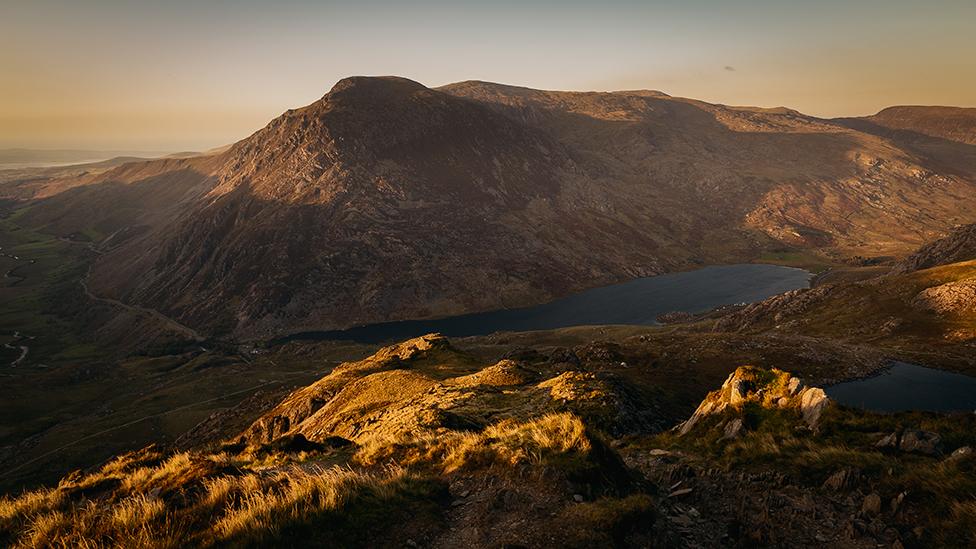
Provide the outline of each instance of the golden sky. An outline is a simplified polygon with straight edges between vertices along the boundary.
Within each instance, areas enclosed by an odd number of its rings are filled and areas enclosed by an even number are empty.
[[[338,79],[351,75],[395,74],[436,86],[469,78],[548,89],[585,90],[648,89],[720,103],[787,107],[824,117],[871,114],[892,104],[976,105],[976,1],[831,0],[792,2],[785,0],[611,0],[587,2],[576,0],[498,0],[491,2],[432,0],[338,2],[334,1],[174,0],[165,3],[133,0],[0,0],[0,147],[117,149],[163,151],[203,150],[243,138],[288,108],[302,106],[322,96]]]

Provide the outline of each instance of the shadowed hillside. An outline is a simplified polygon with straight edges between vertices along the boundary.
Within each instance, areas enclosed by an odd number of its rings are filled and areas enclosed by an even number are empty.
[[[479,82],[465,82],[431,90],[407,79],[354,77],[341,81],[317,103],[287,112],[263,129],[227,149],[202,156],[127,164],[107,171],[4,184],[9,196],[35,196],[22,218],[34,227],[60,235],[92,234],[100,251],[89,281],[93,292],[133,305],[155,309],[203,333],[253,338],[411,318],[426,318],[539,303],[591,287],[702,265],[812,254],[828,264],[903,254],[954,224],[973,221],[974,199],[970,144],[936,148],[805,116],[793,110],[726,107],[644,91],[604,93],[550,92]]]

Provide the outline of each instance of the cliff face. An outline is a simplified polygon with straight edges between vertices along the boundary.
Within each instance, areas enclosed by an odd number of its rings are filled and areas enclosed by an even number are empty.
[[[587,269],[557,255],[570,238],[542,239],[526,224],[524,210],[555,197],[561,175],[572,171],[571,163],[559,144],[488,109],[402,79],[353,79],[343,81],[321,100],[305,108],[289,112],[220,156],[212,190],[169,227],[111,253],[96,267],[92,282],[103,291],[166,310],[192,324],[249,334],[352,325],[392,317],[426,316],[516,304],[530,295],[542,299],[574,289]],[[496,288],[491,295],[475,289]]]
[[[703,264],[751,260],[770,249],[802,248],[837,257],[902,255],[955,224],[974,221],[976,166],[966,148],[933,149],[783,109],[734,108],[643,91],[604,93],[551,92],[469,81],[434,90],[402,78],[356,78],[344,79],[318,102],[286,113],[228,150],[197,158],[148,162],[42,185],[48,198],[31,211],[37,222],[64,233],[95,225],[106,240],[89,282],[96,293],[159,310],[203,332],[258,337],[400,319],[440,316],[538,303],[581,289]]]

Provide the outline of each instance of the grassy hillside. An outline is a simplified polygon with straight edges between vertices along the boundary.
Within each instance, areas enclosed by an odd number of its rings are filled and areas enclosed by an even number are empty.
[[[152,447],[113,459],[101,466],[69,475],[56,485],[0,500],[0,541],[11,546],[331,546],[648,546],[739,546],[832,543],[850,547],[964,545],[974,540],[976,513],[970,498],[976,483],[976,425],[971,415],[902,414],[880,415],[844,409],[828,402],[811,421],[806,390],[787,373],[756,368],[740,369],[699,408],[698,419],[683,435],[672,430],[652,385],[635,383],[620,374],[621,363],[598,358],[525,354],[488,365],[441,338],[425,337],[386,348],[363,360],[345,363],[315,383],[291,393],[237,436],[178,452]],[[907,445],[913,436],[932,444]],[[654,376],[650,368],[634,365],[645,376]],[[878,445],[891,434],[895,446]]]
[[[792,334],[871,346],[890,354],[931,363],[942,364],[969,371],[976,371],[976,353],[972,344],[976,336],[976,259],[914,271],[892,273],[861,280],[825,284],[811,290],[792,292],[730,312],[715,323],[715,330],[722,332]]]

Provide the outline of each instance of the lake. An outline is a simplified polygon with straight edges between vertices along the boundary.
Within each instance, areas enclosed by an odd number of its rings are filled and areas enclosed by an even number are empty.
[[[431,320],[415,320],[381,323],[344,330],[300,333],[277,339],[277,344],[292,340],[350,340],[368,343],[405,339],[434,332],[457,337],[488,334],[500,331],[520,331],[543,330],[575,326],[617,324],[622,325],[654,325],[659,314],[675,311],[694,313],[704,312],[720,306],[758,301],[794,289],[808,287],[812,275],[806,270],[766,264],[740,264],[706,267],[698,270],[654,276],[589,290],[538,306],[471,314]]]
[[[976,378],[964,375],[902,362],[894,361],[891,367],[872,377],[838,384],[824,389],[828,396],[843,405],[881,412],[916,411],[950,412],[955,411],[976,411]]]

